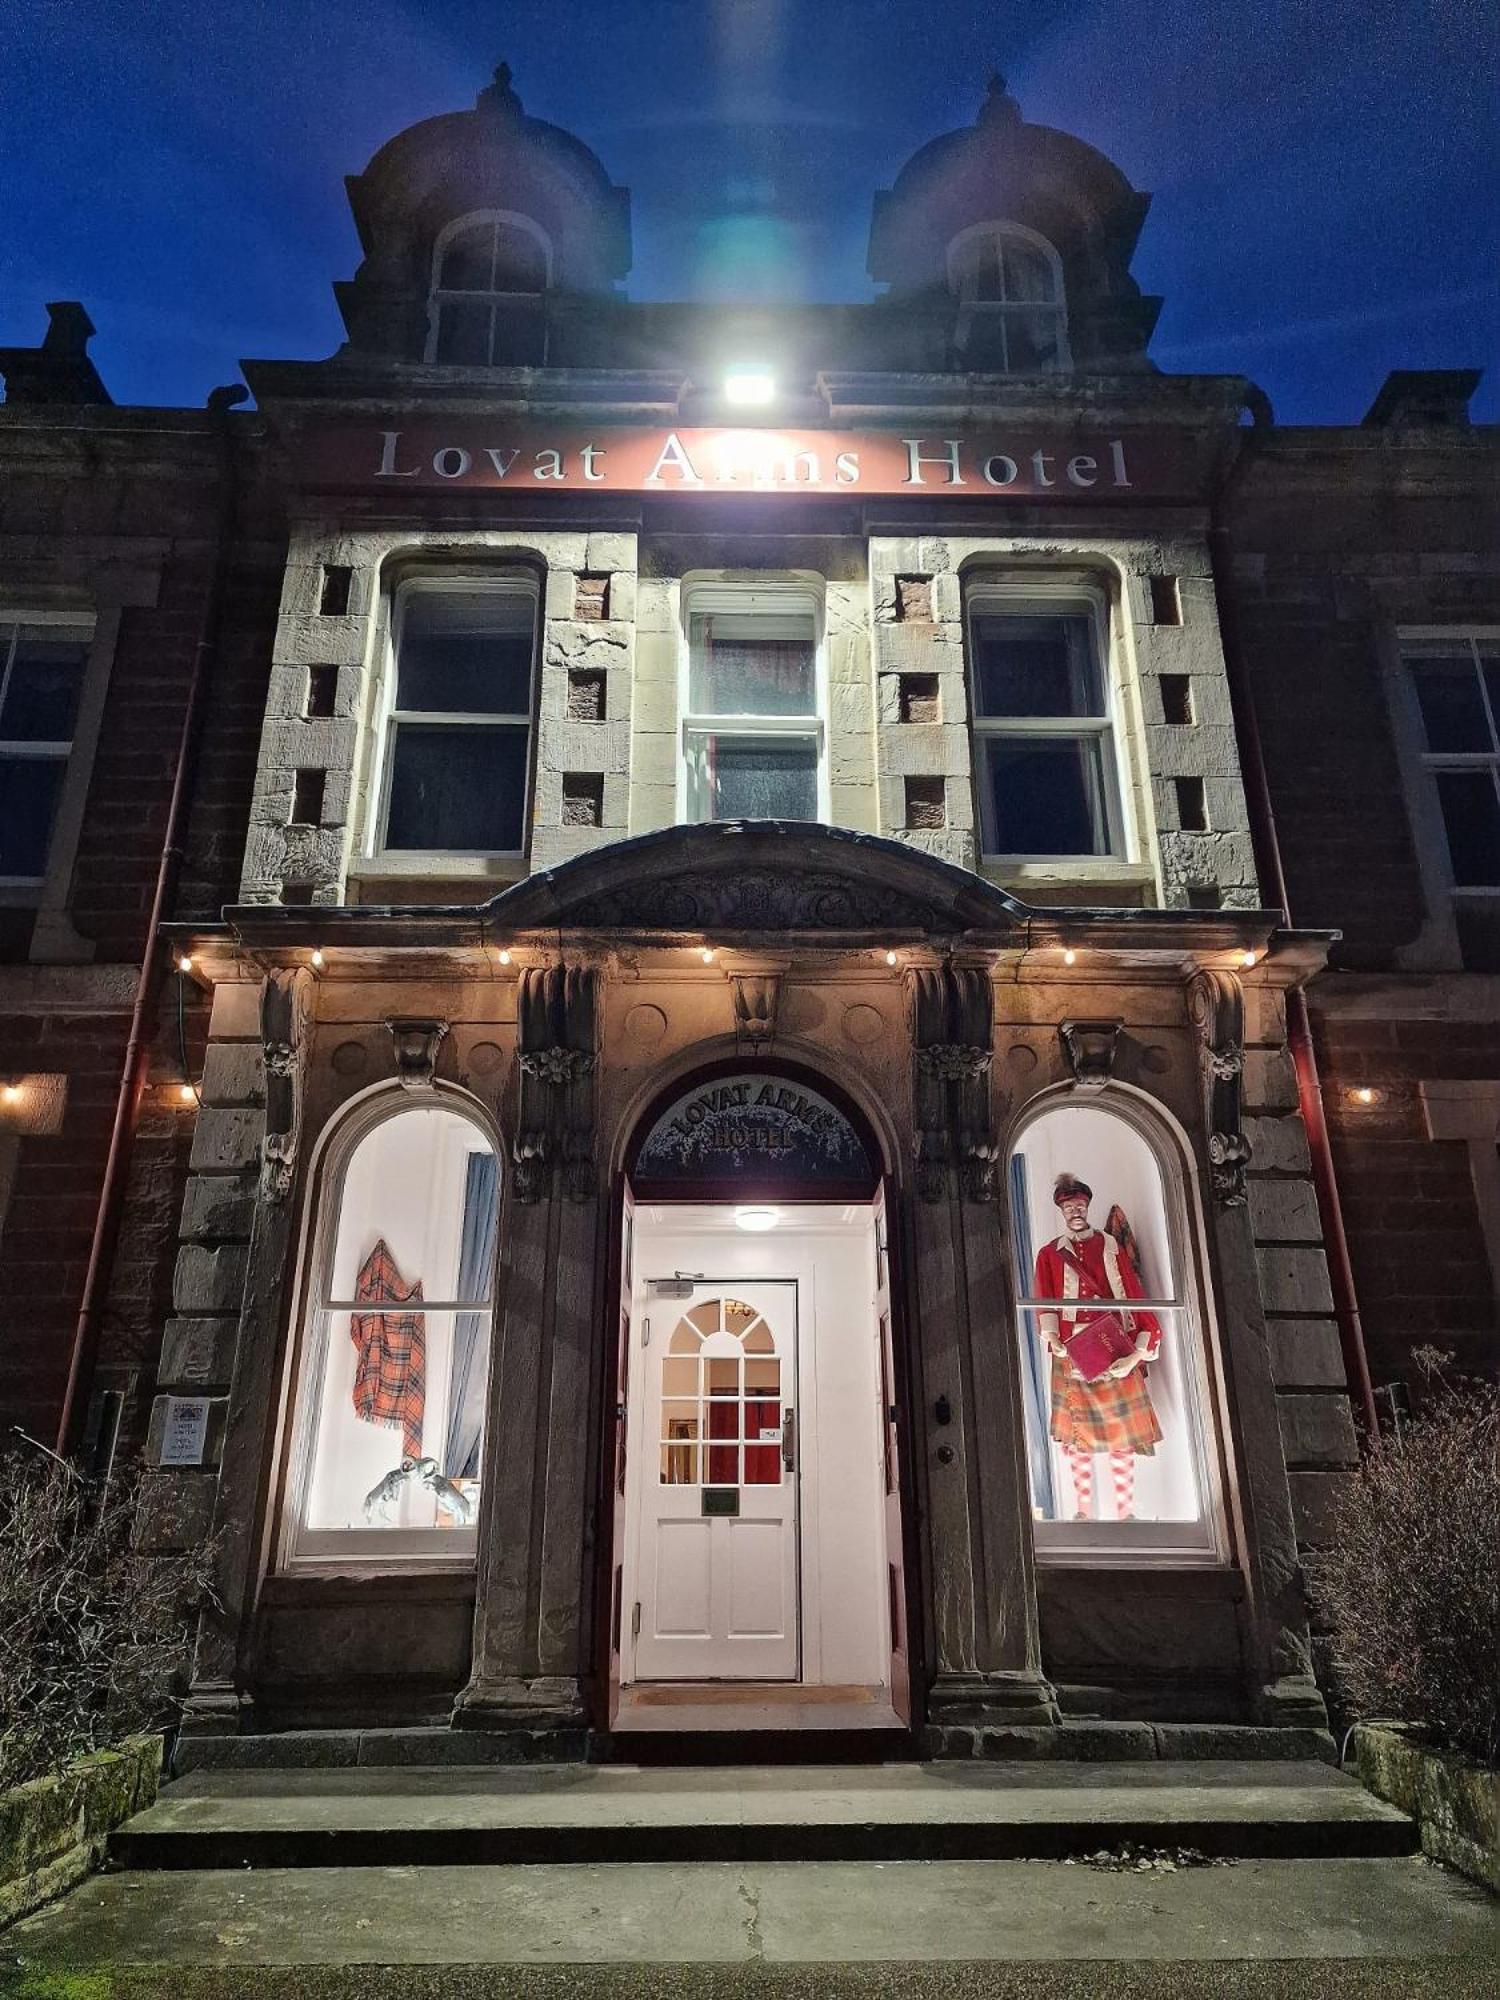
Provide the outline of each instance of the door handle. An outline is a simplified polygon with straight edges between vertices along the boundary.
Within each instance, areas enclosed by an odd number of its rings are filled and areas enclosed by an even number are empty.
[[[789,1472],[795,1468],[796,1456],[796,1414],[794,1409],[786,1409],[782,1416],[782,1460],[784,1469]]]

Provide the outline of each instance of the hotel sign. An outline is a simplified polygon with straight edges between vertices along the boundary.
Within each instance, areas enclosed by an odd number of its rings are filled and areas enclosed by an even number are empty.
[[[760,1073],[724,1076],[688,1091],[660,1115],[642,1144],[633,1169],[633,1182],[659,1189],[687,1184],[745,1193],[749,1186],[775,1183],[780,1189],[873,1184],[874,1173],[862,1142],[841,1110],[809,1086]]]
[[[1162,495],[1193,491],[1197,458],[1188,442],[1157,432],[1125,436],[1085,430],[913,428],[906,432],[782,431],[772,429],[544,428],[466,418],[385,428],[336,426],[312,430],[304,437],[304,467],[312,483],[400,491],[452,490],[716,495],[781,493],[838,497],[914,495],[971,500],[1006,496],[1031,502]]]

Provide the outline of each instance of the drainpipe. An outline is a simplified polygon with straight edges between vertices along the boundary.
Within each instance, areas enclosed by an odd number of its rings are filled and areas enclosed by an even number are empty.
[[[1366,1440],[1377,1435],[1377,1417],[1305,992],[1299,985],[1286,991],[1288,1046],[1296,1077],[1300,1109],[1309,1142],[1312,1173],[1348,1389],[1357,1423]],[[1241,649],[1232,581],[1230,540],[1221,513],[1234,474],[1253,449],[1253,432],[1241,444],[1215,495],[1208,538],[1211,566],[1234,722],[1240,750],[1257,869],[1290,928],[1290,906],[1255,707]],[[1271,419],[1263,397],[1256,412],[1256,430]]]
[[[93,1232],[56,1443],[58,1454],[67,1456],[76,1443],[93,1372],[121,1222],[155,1017],[165,968],[158,937],[176,890],[201,741],[206,673],[216,651],[238,507],[237,469],[229,419],[233,405],[246,399],[248,391],[237,387],[212,391],[207,407],[217,420],[222,497],[216,533],[214,559],[187,690],[166,825],[143,946],[103,1180]]]

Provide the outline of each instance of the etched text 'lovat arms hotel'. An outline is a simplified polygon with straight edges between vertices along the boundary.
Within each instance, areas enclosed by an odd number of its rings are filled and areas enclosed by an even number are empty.
[[[472,107],[400,132],[348,184],[364,260],[336,289],[349,339],[325,362],[257,360],[203,411],[115,407],[88,354],[84,309],[60,304],[40,345],[0,353],[0,1264],[7,1420],[89,1458],[145,1457],[142,1538],[165,1550],[217,1532],[221,1607],[202,1621],[180,1763],[258,1755],[279,1731],[381,1725],[507,1734],[512,1755],[667,1755],[727,1729],[755,1746],[1087,1749],[1147,1732],[1156,1749],[1321,1742],[1327,1719],[1299,1575],[1376,1403],[1423,1341],[1495,1365],[1500,1113],[1500,631],[1495,436],[1467,424],[1474,375],[1392,373],[1359,427],[1285,429],[1247,380],[1161,373],[1147,353],[1158,306],[1130,275],[1148,200],[1086,142],[1028,122],[997,80],[972,125],[927,144],[874,200],[868,303],[749,308],[630,301],[630,198],[580,139],[526,114],[504,69]]]

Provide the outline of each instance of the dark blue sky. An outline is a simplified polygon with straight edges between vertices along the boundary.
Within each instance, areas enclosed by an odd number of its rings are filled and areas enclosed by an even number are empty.
[[[1156,196],[1134,267],[1145,289],[1167,297],[1152,353],[1165,369],[1245,372],[1269,391],[1282,422],[1357,421],[1390,367],[1488,367],[1475,414],[1500,414],[1500,164],[1495,93],[1500,14],[1493,0],[1024,0],[1009,7],[953,0],[208,0],[8,0],[0,97],[0,345],[39,338],[46,299],[81,297],[100,329],[92,351],[116,400],[196,405],[246,357],[323,357],[343,338],[330,287],[359,261],[341,179],[405,124],[469,104],[503,55],[527,110],[578,132],[634,195],[634,297],[863,297],[870,197],[922,142],[975,116],[989,67],[1002,66],[1027,118],[1078,132]]]

